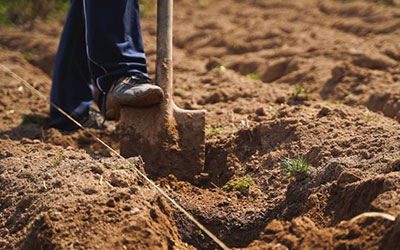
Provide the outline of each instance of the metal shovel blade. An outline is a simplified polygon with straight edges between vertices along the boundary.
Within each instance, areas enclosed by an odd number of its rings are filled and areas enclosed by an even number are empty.
[[[156,80],[157,84],[164,90],[165,96],[164,100],[158,105],[147,108],[136,108],[124,106],[121,110],[121,121],[120,125],[122,138],[120,144],[120,153],[125,157],[141,155],[145,163],[146,172],[150,175],[154,177],[166,176],[173,173],[177,178],[184,180],[191,180],[204,169],[205,147],[205,110],[200,110],[194,111],[181,109],[176,106],[173,100],[173,87],[172,38],[173,8],[173,0],[158,0],[157,7],[157,47]]]

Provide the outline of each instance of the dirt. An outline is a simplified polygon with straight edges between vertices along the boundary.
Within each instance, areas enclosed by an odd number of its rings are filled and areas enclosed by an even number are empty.
[[[174,53],[174,98],[178,106],[189,109],[207,109],[205,170],[196,180],[184,181],[171,174],[154,180],[158,185],[230,247],[240,249],[399,249],[400,173],[400,64],[400,11],[395,7],[386,7],[366,1],[345,2],[329,0],[269,1],[262,0],[186,1],[175,2]],[[123,160],[116,158],[85,131],[63,132],[48,127],[48,102],[33,93],[7,73],[0,71],[0,249],[105,249],[214,249],[219,247],[183,215],[169,204]],[[48,96],[50,88],[52,67],[63,23],[36,23],[23,27],[0,27],[0,62],[25,79],[36,89]],[[155,15],[148,15],[141,18],[150,75],[154,77],[155,47]],[[288,179],[281,173],[282,160],[300,155],[311,165],[309,175]],[[90,130],[115,149],[119,148],[120,130],[118,123],[110,123],[109,130]],[[373,217],[350,221],[355,216],[370,211],[387,213],[397,217],[396,221]],[[131,159],[140,171],[146,171],[146,165],[138,157]],[[250,188],[229,188],[239,180],[249,182]]]

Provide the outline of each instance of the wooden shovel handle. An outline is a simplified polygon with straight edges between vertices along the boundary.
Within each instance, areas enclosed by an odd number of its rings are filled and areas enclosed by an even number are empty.
[[[172,57],[173,17],[173,0],[158,0],[157,5],[157,48],[156,71],[156,83],[164,90],[167,99],[172,98],[172,76],[173,72],[172,63]]]

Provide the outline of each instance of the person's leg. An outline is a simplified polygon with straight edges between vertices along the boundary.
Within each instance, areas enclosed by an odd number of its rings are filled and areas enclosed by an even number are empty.
[[[115,80],[123,76],[128,76],[137,73],[147,76],[147,70],[146,59],[143,46],[140,23],[139,0],[120,0],[116,1],[104,0],[83,0],[83,5],[86,30],[86,43],[87,55],[89,59],[92,77],[95,81],[98,88],[104,94],[106,94]]]
[[[86,52],[85,39],[85,25],[83,15],[83,4],[82,0],[72,0],[71,5],[64,27],[57,54],[53,75],[53,80],[50,100],[73,117],[79,120],[81,117],[86,115],[93,101],[93,92]],[[53,107],[51,107],[50,112],[51,126],[62,129],[73,129],[75,125]]]
[[[87,54],[92,77],[95,81],[98,90],[101,92],[98,99],[96,100],[102,112],[107,119],[119,119],[121,105],[140,107],[150,106],[159,103],[162,99],[164,94],[161,88],[155,85],[149,84],[147,72],[146,56],[144,52],[140,22],[139,0],[120,0],[116,1],[104,0],[83,0],[86,31],[86,38]]]

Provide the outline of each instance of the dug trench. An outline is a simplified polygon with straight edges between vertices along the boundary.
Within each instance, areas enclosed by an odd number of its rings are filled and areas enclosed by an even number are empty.
[[[186,183],[170,175],[154,181],[231,248],[266,249],[396,249],[399,243],[399,219],[395,222],[379,218],[363,218],[355,222],[348,221],[362,212],[375,211],[397,215],[399,210],[399,109],[399,84],[398,11],[362,1],[347,4],[331,1],[306,0],[284,3],[277,1],[220,1],[207,9],[207,1],[187,1],[176,3],[175,50],[174,97],[179,106],[190,109],[208,109],[205,170],[195,181]],[[124,162],[116,159],[84,131],[66,133],[47,127],[48,103],[31,93],[7,73],[0,72],[1,113],[0,182],[1,187],[0,248],[67,248],[200,249],[216,249],[214,243],[180,213],[174,210]],[[61,25],[38,23],[32,31],[25,28],[0,28],[0,61],[28,81],[38,90],[48,95],[50,89],[50,75]],[[282,174],[282,160],[303,155],[310,166],[309,175],[289,180]],[[154,76],[155,46],[154,16],[143,17],[143,29],[150,74]],[[110,123],[117,130],[91,131],[117,149],[119,138],[118,124]],[[143,164],[135,157],[135,166],[143,171]]]
[[[353,217],[367,211],[395,212],[399,207],[399,203],[395,201],[399,190],[398,169],[391,156],[396,154],[399,140],[396,130],[392,130],[393,126],[398,127],[398,123],[386,118],[380,117],[380,125],[366,122],[363,111],[348,107],[330,109],[317,104],[307,106],[282,106],[274,115],[263,117],[262,121],[225,138],[208,143],[205,178],[198,187],[178,181],[171,176],[159,183],[189,211],[214,232],[231,247],[245,247],[258,238],[263,230],[281,221],[294,224],[299,223],[298,227],[309,227],[327,234],[332,230],[343,231],[330,237],[330,241],[317,243],[327,247],[346,246],[372,246],[376,243],[362,241],[355,243],[352,236],[343,232],[357,226],[362,231],[372,233],[376,226],[372,220],[360,225],[342,224]],[[283,158],[301,154],[312,166],[309,177],[295,181],[289,181],[280,175],[280,166]],[[216,247],[180,214],[176,215],[178,228],[188,242],[200,249],[212,249]],[[269,239],[285,245],[291,249],[302,249],[301,246],[318,247],[310,242],[303,242],[304,235],[295,233],[293,237],[277,240],[271,235]],[[224,185],[238,179],[248,180],[252,182],[249,190],[228,190]],[[389,227],[376,232],[376,240],[383,237],[391,229]],[[287,226],[286,230],[291,231],[293,226]],[[377,156],[382,154],[388,157]]]

